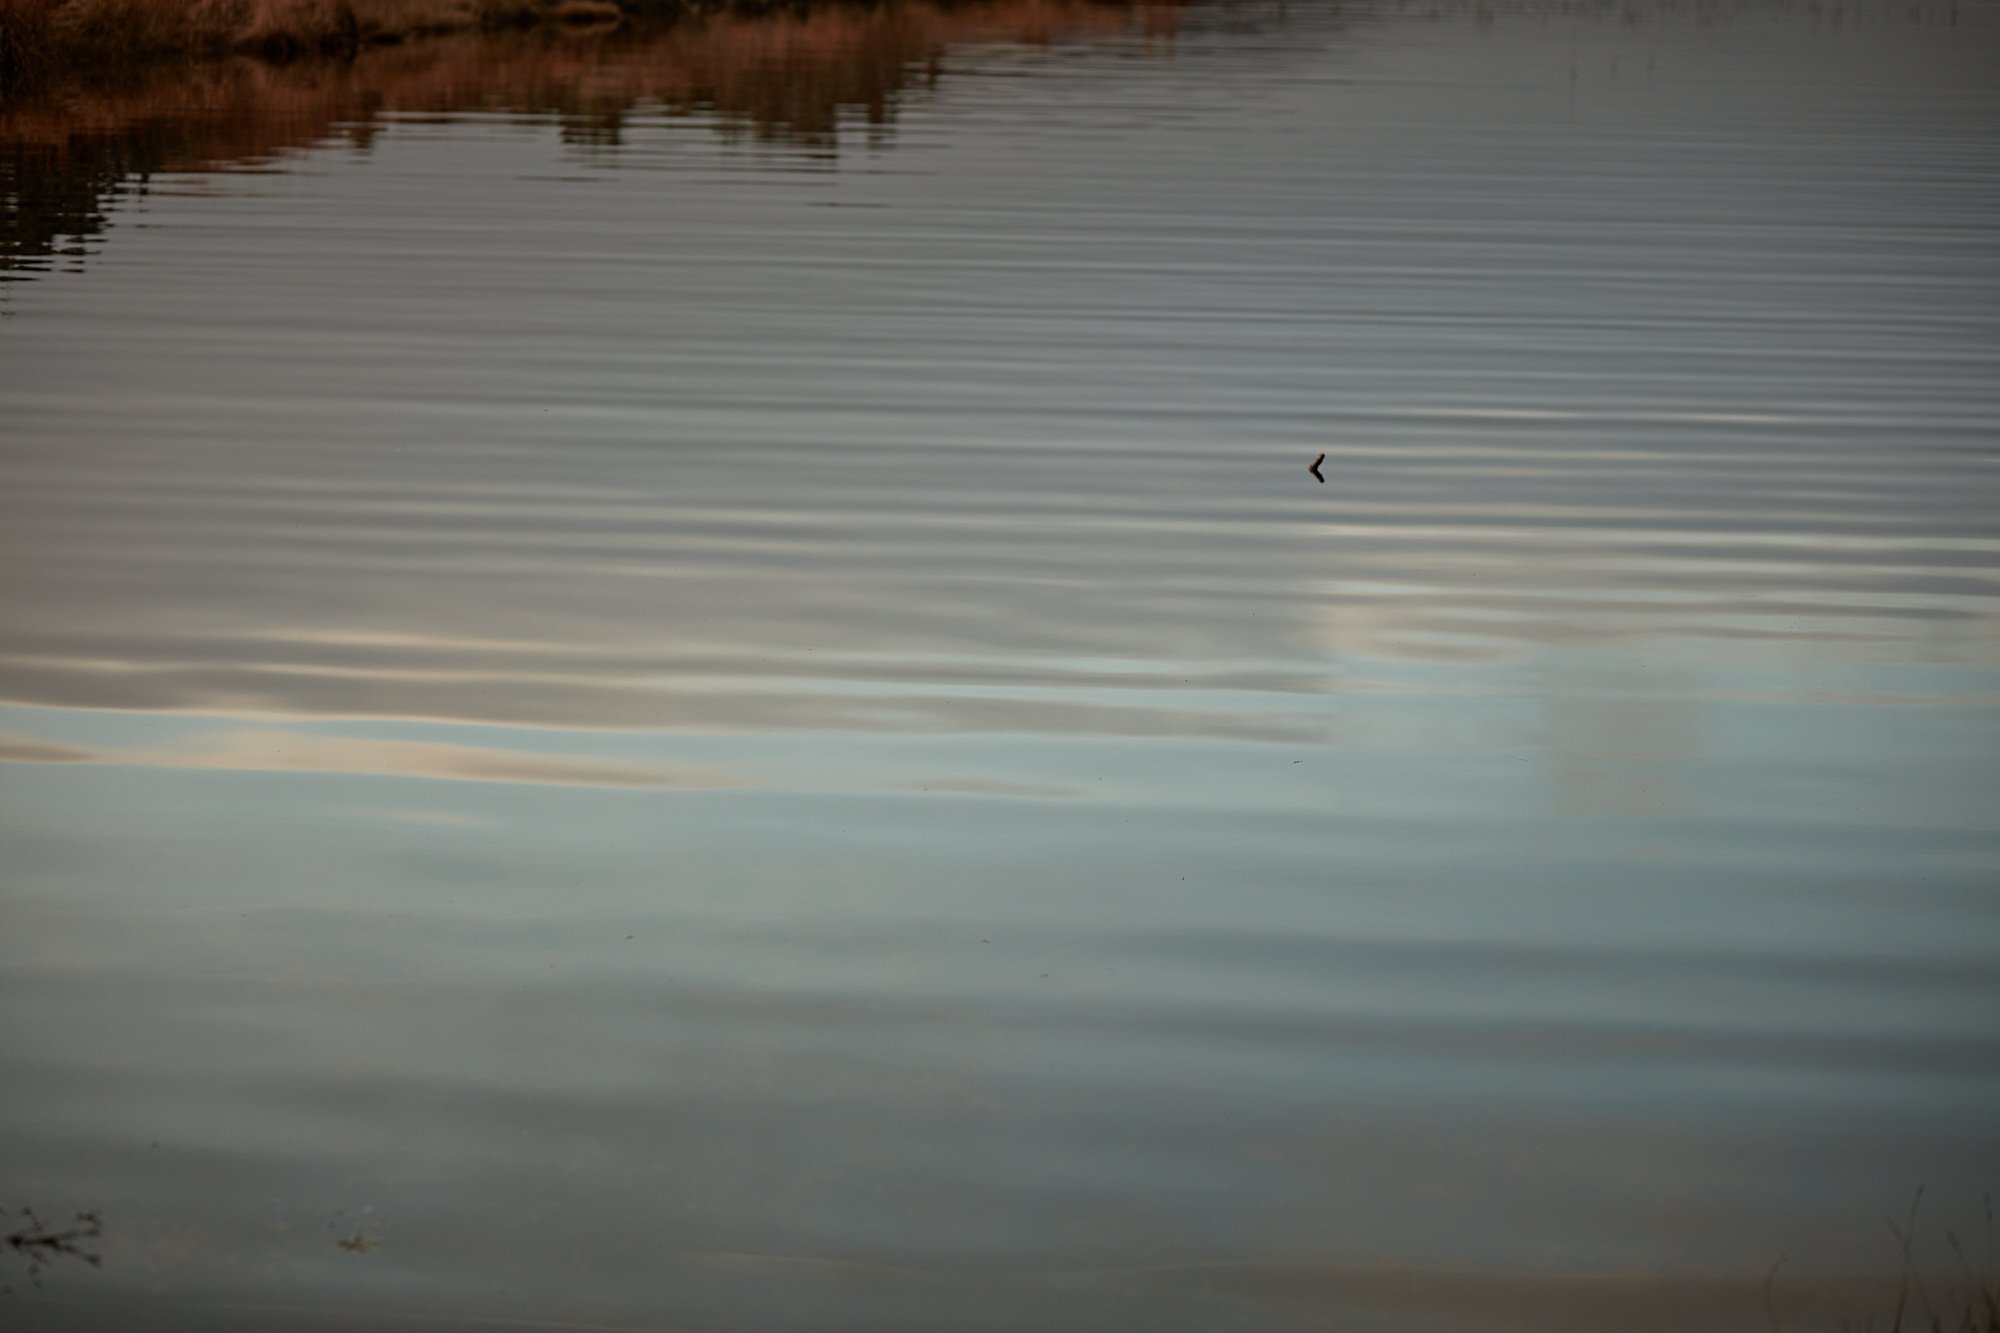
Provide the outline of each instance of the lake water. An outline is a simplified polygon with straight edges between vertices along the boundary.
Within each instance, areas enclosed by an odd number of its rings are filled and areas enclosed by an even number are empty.
[[[436,42],[337,66],[225,64],[0,106],[0,847],[0,1206],[102,1213],[101,1272],[57,1254],[32,1286],[16,1261],[0,1320],[17,1329],[1372,1330],[1770,1329],[1807,1329],[1885,1312],[1900,1255],[1881,1222],[1928,1186],[1916,1246],[1942,1293],[2000,1170],[2000,18],[1993,4],[1096,6],[1018,1],[690,22],[661,34]]]

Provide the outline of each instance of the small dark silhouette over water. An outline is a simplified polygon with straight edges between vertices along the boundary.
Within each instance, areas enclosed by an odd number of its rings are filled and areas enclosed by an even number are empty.
[[[362,1225],[349,1234],[336,1237],[335,1244],[340,1250],[351,1255],[365,1255],[380,1247],[382,1240],[381,1235]],[[373,1213],[373,1206],[369,1205],[352,1214],[343,1209],[327,1222],[327,1230],[345,1229],[342,1225],[343,1219],[353,1218],[359,1220]]]
[[[1319,470],[1327,455],[1322,451],[1309,466],[1309,471],[1319,483],[1324,484],[1325,479]]]
[[[102,1268],[102,1256],[94,1251],[85,1249],[80,1242],[96,1240],[102,1233],[101,1216],[95,1211],[77,1213],[68,1229],[59,1229],[43,1222],[32,1208],[22,1207],[15,1215],[25,1220],[27,1225],[0,1238],[9,1250],[27,1259],[26,1278],[38,1288],[40,1275],[51,1261],[58,1256],[72,1256],[96,1268]],[[0,1285],[0,1293],[12,1294],[12,1287]],[[0,1217],[8,1216],[8,1210],[0,1207]]]

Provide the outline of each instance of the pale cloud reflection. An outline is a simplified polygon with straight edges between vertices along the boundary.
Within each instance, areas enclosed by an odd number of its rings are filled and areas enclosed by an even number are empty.
[[[1809,662],[1837,642],[1845,655],[1894,661],[1914,654],[1981,667],[1987,660],[2000,581],[1973,562],[1990,562],[2000,548],[1933,536],[1866,542],[1826,531],[1765,534],[1619,527],[1611,510],[1581,510],[1543,527],[1526,513],[1500,506],[1468,511],[1459,523],[1415,522],[1401,512],[1351,507],[1318,531],[1324,577],[1313,598],[1321,636],[1332,651],[1373,659],[1480,665],[1606,647],[1670,643],[1726,644],[1769,661]]]
[[[207,732],[177,745],[85,748],[0,735],[0,762],[88,763],[186,770],[371,775],[458,781],[625,788],[718,789],[744,785],[740,776],[724,768],[687,765],[662,765],[576,755],[538,753],[434,741],[388,740],[328,735],[277,728],[244,728]]]
[[[71,763],[88,762],[97,758],[96,753],[87,749],[0,733],[0,762],[37,763]]]
[[[418,809],[404,810],[382,807],[359,807],[350,812],[360,817],[442,828],[488,828],[493,826],[494,821],[462,812]]]
[[[852,477],[887,445],[859,442],[855,421],[815,418],[816,440],[777,407],[729,413],[726,455],[700,441],[703,417],[663,410],[657,386],[619,383],[630,417],[569,419],[573,471],[604,480],[546,482],[533,464],[549,441],[477,415],[357,481],[349,454],[271,427],[193,461],[111,445],[124,417],[72,453],[28,456],[9,467],[0,523],[32,572],[0,593],[0,701],[31,706],[306,720],[352,718],[708,733],[983,733],[1324,742],[1334,691],[1406,689],[1430,667],[1479,671],[1550,655],[1672,645],[1782,668],[1793,682],[1832,645],[1852,661],[1987,666],[1996,623],[1991,541],[1964,536],[1948,515],[1889,529],[1856,498],[1807,505],[1764,484],[1785,441],[1746,436],[1731,459],[1755,476],[1709,489],[1699,455],[1682,464],[1626,420],[1576,458],[1505,415],[1440,424],[1413,406],[1379,412],[1370,429],[1394,435],[1395,447],[1330,443],[1326,494],[1281,481],[1271,449],[1215,442],[1137,459],[1125,441],[1080,435],[1059,452],[1015,439],[934,448],[925,434],[894,437],[897,471],[858,487]],[[731,372],[748,402],[768,387],[754,358]],[[978,424],[940,408],[920,430],[973,432]],[[643,447],[633,431],[658,429],[668,443]]]
[[[1105,673],[1011,660],[997,650],[943,662],[914,654],[904,661],[884,661],[869,654],[812,653],[774,638],[702,657],[663,651],[647,662],[616,641],[581,645],[552,641],[535,649],[509,648],[477,665],[473,649],[414,646],[397,662],[356,662],[329,646],[325,662],[271,660],[260,640],[111,644],[93,656],[0,655],[0,701],[41,707],[200,714],[292,720],[373,718],[560,728],[642,728],[711,733],[827,731],[1076,734],[1293,742],[1314,742],[1326,731],[1315,697],[1340,687],[1302,671],[1218,666]],[[302,640],[294,655],[319,651]]]
[[[1685,813],[1689,807],[1682,773],[1701,753],[1702,711],[1689,672],[1670,668],[1591,670],[1586,663],[1565,657],[1548,667],[1549,683],[1540,693],[1544,714],[1543,747],[1563,814],[1632,817],[1666,817]]]
[[[1068,785],[1017,782],[971,775],[953,775],[928,778],[915,785],[913,789],[933,793],[1010,797],[1025,799],[1073,799],[1084,795],[1081,789]]]

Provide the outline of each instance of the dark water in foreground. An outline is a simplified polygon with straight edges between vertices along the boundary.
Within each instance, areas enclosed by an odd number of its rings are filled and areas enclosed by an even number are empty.
[[[7,270],[0,288],[0,1053],[0,1205],[104,1212],[103,1272],[62,1260],[0,1307],[20,1328],[536,1327],[736,1330],[1765,1329],[1764,1273],[1795,1328],[1867,1315],[1897,1257],[1878,1220],[1927,1183],[1926,1247],[2000,1180],[2000,16],[1991,6],[1430,9],[1299,4],[1134,11],[1032,6],[685,30],[653,41],[426,48],[339,71],[234,69],[6,112]]]

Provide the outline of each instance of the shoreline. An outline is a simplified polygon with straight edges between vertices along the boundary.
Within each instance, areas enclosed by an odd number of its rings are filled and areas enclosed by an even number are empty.
[[[0,0],[0,93],[30,92],[47,81],[130,72],[168,62],[250,57],[277,64],[307,57],[353,57],[371,49],[396,47],[438,37],[532,31],[602,33],[637,24],[668,25],[688,17],[806,12],[808,4],[750,0]]]
[[[1180,10],[1172,5],[1075,0],[898,0],[889,4],[821,3],[809,8],[691,7],[677,19],[449,32],[416,40],[374,43],[348,55],[303,55],[281,61],[239,54],[62,67],[0,99],[0,279],[58,262],[110,228],[114,202],[159,173],[225,170],[338,141],[365,147],[393,116],[500,108],[547,117],[579,141],[615,142],[634,119],[655,114],[705,116],[725,138],[831,155],[851,130],[890,135],[905,105],[936,87],[943,54],[965,44],[997,41],[1051,45],[1130,33],[1170,43]]]

